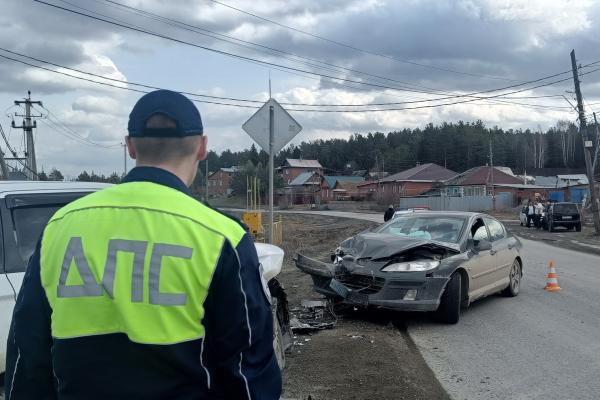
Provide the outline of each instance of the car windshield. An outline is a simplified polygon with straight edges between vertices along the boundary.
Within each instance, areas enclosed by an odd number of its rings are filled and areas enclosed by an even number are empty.
[[[554,211],[555,213],[566,214],[578,213],[578,209],[576,205],[572,203],[566,203],[562,204],[556,204],[554,207]]]
[[[375,232],[395,235],[418,239],[422,239],[453,243],[458,242],[466,220],[465,218],[458,217],[436,216],[427,216],[407,215],[399,217],[375,230]]]

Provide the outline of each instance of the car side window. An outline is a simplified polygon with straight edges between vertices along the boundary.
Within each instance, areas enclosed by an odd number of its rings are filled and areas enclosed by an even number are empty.
[[[489,218],[485,218],[485,222],[490,232],[491,240],[492,242],[500,240],[505,238],[506,237],[506,233],[504,228],[502,224],[496,220],[494,219]]]
[[[477,220],[473,225],[471,229],[471,233],[472,237],[475,242],[478,242],[482,240],[489,240],[488,233],[485,225],[481,219],[477,219]]]

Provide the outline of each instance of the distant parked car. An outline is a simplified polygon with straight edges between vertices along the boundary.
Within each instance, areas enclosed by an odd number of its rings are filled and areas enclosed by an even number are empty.
[[[526,226],[527,224],[527,217],[528,207],[526,204],[521,210],[519,214],[520,225],[522,226]],[[544,226],[545,220],[546,210],[545,208],[542,212],[542,226]],[[534,222],[532,219],[532,223]]]
[[[521,210],[519,214],[520,225],[524,227],[527,223],[527,214],[528,208],[526,204]]]
[[[576,203],[562,202],[550,204],[547,210],[543,223],[543,227],[552,233],[556,227],[564,227],[568,229],[574,229],[579,232],[581,229],[582,224],[580,211]]]

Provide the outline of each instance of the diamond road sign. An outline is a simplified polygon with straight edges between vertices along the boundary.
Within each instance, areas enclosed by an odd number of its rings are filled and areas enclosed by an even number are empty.
[[[243,124],[242,128],[264,151],[269,152],[269,116],[270,106],[273,106],[274,114],[274,136],[273,151],[275,154],[291,141],[302,129],[299,123],[274,99],[270,99],[247,121]]]

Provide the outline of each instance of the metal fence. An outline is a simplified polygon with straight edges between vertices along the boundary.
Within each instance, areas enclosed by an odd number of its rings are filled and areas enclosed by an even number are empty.
[[[489,196],[467,196],[461,197],[439,196],[419,196],[415,197],[406,197],[400,198],[399,205],[400,209],[404,209],[416,207],[428,207],[432,210],[439,211],[471,211],[475,212],[482,211],[489,211],[493,209],[493,199]],[[498,193],[496,196],[496,209],[505,209],[512,208],[514,204],[512,193]]]

